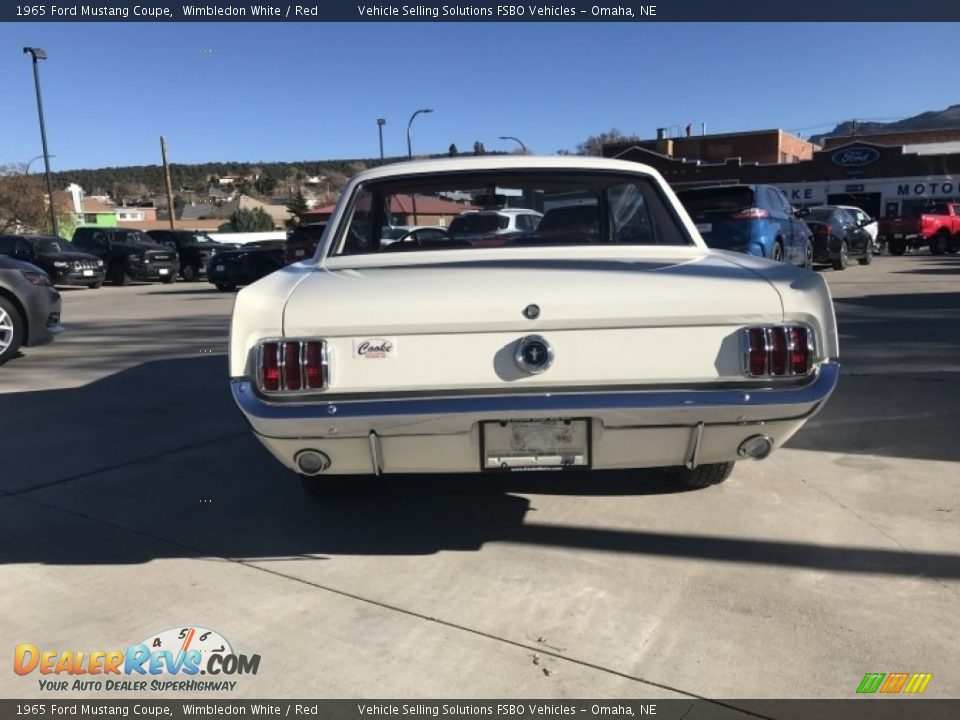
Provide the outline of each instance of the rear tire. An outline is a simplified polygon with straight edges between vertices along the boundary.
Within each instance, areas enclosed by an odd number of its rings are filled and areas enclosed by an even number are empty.
[[[199,267],[196,265],[189,264],[184,266],[181,272],[184,281],[189,282],[195,282],[199,279],[200,273]]]
[[[862,266],[870,265],[873,258],[873,254],[872,247],[868,244],[867,248],[864,255],[858,259],[859,264]]]
[[[701,465],[693,469],[687,468],[678,468],[675,473],[675,479],[681,486],[696,489],[703,488],[721,483],[728,479],[734,468],[734,462]]]
[[[941,232],[931,238],[929,246],[931,254],[936,255],[942,255],[946,253],[948,248],[950,245],[950,237],[948,234]]]
[[[772,252],[771,259],[777,262],[783,262],[784,256],[783,246],[778,240],[774,244]]]
[[[805,246],[805,255],[803,267],[804,269],[813,270],[814,266],[813,253],[813,245],[812,240],[808,239]]]
[[[117,263],[110,267],[109,277],[112,284],[119,286],[125,286],[130,284],[131,280],[130,276],[126,274],[123,264]]]
[[[832,266],[835,271],[842,271],[847,268],[849,260],[849,251],[847,242],[845,239],[841,244],[839,257],[832,261]]]
[[[907,246],[905,239],[892,239],[888,241],[887,245],[889,252],[892,256],[901,256],[905,254]]]
[[[23,340],[25,324],[19,310],[6,298],[0,296],[0,365],[17,355]]]

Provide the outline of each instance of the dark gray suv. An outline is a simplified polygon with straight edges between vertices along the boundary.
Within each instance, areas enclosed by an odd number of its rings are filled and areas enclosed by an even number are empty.
[[[15,356],[21,346],[34,346],[51,342],[56,334],[61,331],[60,320],[61,301],[59,292],[50,284],[49,276],[41,268],[0,254],[0,365]]]

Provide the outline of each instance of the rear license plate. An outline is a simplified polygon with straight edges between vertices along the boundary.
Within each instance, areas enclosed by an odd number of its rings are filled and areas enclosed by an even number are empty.
[[[220,272],[226,271],[225,270],[225,266],[223,265],[218,265],[215,267],[215,271]]]
[[[701,233],[710,233],[712,230],[712,223],[696,223],[696,229]]]
[[[485,422],[481,424],[481,469],[489,471],[545,470],[589,467],[591,450],[590,421],[586,419],[533,419],[521,420]]]
[[[89,277],[93,275],[93,271],[88,269],[87,270],[83,270],[83,273],[82,273],[84,277]]]
[[[162,268],[158,270],[160,275],[165,275],[169,274],[169,270],[165,268]]]
[[[304,256],[305,252],[303,249],[300,249],[295,251],[294,256],[299,257]]]

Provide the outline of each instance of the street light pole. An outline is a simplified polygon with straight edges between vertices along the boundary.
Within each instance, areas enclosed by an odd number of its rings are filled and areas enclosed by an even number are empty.
[[[412,160],[411,129],[413,121],[420,113],[432,113],[434,109],[424,108],[423,109],[419,109],[412,114],[408,122],[407,129],[408,160]]]
[[[24,47],[22,52],[31,54],[32,60],[42,144],[49,204],[53,234],[58,236],[59,232],[50,169],[48,148],[46,137],[38,65],[38,60],[47,58],[45,51],[39,48],[29,47]]]
[[[412,123],[416,116],[422,113],[432,113],[434,109],[428,108],[422,108],[414,112],[408,121],[407,130],[408,160],[412,160],[411,129]],[[417,225],[418,222],[415,193],[411,193],[413,216],[413,225]]]
[[[377,120],[379,135],[379,140],[380,158],[382,162],[384,159],[383,134],[383,127],[386,122],[386,118],[378,118]]]
[[[29,175],[30,170],[30,166],[31,166],[33,162],[44,157],[43,155],[38,155],[29,160],[26,164],[24,172],[24,175]],[[52,158],[57,156],[51,154],[48,156]]]
[[[511,136],[499,136],[499,140],[511,140],[519,144],[521,148],[524,155],[529,154],[526,145],[519,139],[515,137]]]

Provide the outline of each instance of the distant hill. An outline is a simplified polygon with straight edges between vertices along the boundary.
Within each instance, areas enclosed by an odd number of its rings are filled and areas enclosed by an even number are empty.
[[[950,106],[944,110],[938,111],[929,111],[899,121],[886,123],[880,122],[856,122],[856,135],[865,135],[899,131],[926,130],[949,128],[960,128],[960,104]],[[852,135],[854,131],[854,121],[847,121],[839,124],[831,132],[810,136],[809,141],[820,145],[824,139],[828,137]]]

